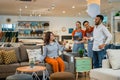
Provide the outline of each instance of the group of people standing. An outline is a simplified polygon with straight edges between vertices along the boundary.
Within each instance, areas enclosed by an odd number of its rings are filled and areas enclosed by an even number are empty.
[[[97,15],[95,19],[95,25],[94,27],[89,25],[89,22],[88,21],[84,21],[83,24],[83,26],[87,29],[83,30],[81,26],[81,22],[79,21],[76,22],[76,30],[75,30],[72,32],[73,42],[74,40],[73,49],[72,51],[74,52],[78,52],[79,49],[85,49],[84,44],[87,40],[88,47],[87,45],[87,49],[88,57],[91,57],[93,61],[93,66],[94,68],[98,68],[102,67],[102,61],[104,58],[105,52],[104,48],[105,50],[105,45],[106,47],[108,43],[109,44],[112,38],[112,35],[111,34],[105,25],[104,26],[102,22],[104,18],[102,15]],[[77,39],[75,38],[77,35]]]
[[[84,21],[83,24],[84,27],[85,25],[86,30],[83,30],[81,26],[81,22],[79,21],[76,22],[76,28],[72,33],[73,40],[74,42],[72,52],[78,52],[79,49],[85,49],[84,44],[87,40],[88,46],[87,50],[88,54],[88,57],[91,57],[93,60],[93,67],[96,68],[102,67],[102,60],[104,57],[104,48],[108,43],[109,45],[111,38],[112,40],[112,36],[111,34],[106,27],[102,24],[103,18],[103,16],[101,15],[97,15],[95,19],[95,26],[90,26],[88,21]],[[51,32],[47,32],[45,35],[44,39],[43,56],[40,60],[39,62],[42,62],[43,60],[48,63],[52,65],[53,69],[53,73],[54,72],[64,71],[65,70],[65,66],[64,62],[60,56],[59,58],[59,50],[61,51],[65,50],[65,43],[62,44],[64,45],[60,45],[56,39],[55,41],[55,37],[53,33]]]

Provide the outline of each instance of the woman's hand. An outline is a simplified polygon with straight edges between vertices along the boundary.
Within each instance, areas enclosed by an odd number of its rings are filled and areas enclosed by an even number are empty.
[[[67,41],[64,40],[62,44],[64,47],[66,45]]]

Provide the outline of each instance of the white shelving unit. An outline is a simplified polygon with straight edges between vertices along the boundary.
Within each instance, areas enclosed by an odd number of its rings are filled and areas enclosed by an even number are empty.
[[[120,44],[120,16],[114,16],[113,19],[113,35],[114,33],[113,40],[114,44]]]

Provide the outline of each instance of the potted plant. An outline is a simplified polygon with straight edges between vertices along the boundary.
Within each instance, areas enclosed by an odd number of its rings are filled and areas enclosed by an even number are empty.
[[[80,57],[83,57],[84,51],[84,49],[79,49],[78,52]]]

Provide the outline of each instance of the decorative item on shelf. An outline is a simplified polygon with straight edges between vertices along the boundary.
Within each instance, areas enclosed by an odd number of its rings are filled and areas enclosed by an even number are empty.
[[[66,27],[62,27],[62,32],[66,32],[66,30],[67,32]]]
[[[28,38],[30,39],[31,37],[31,39],[35,38],[38,39],[42,38],[43,32],[47,31],[48,29],[49,31],[49,21],[18,21],[18,25],[19,29],[18,27],[19,35],[19,39],[22,38],[22,39],[25,38],[23,39]]]
[[[9,19],[8,17],[6,20],[7,23],[10,23],[11,21],[10,17]]]
[[[78,52],[80,57],[83,57],[84,51],[84,49],[79,49]]]
[[[71,34],[72,33],[74,29],[73,28],[69,28],[69,32],[67,32]]]

